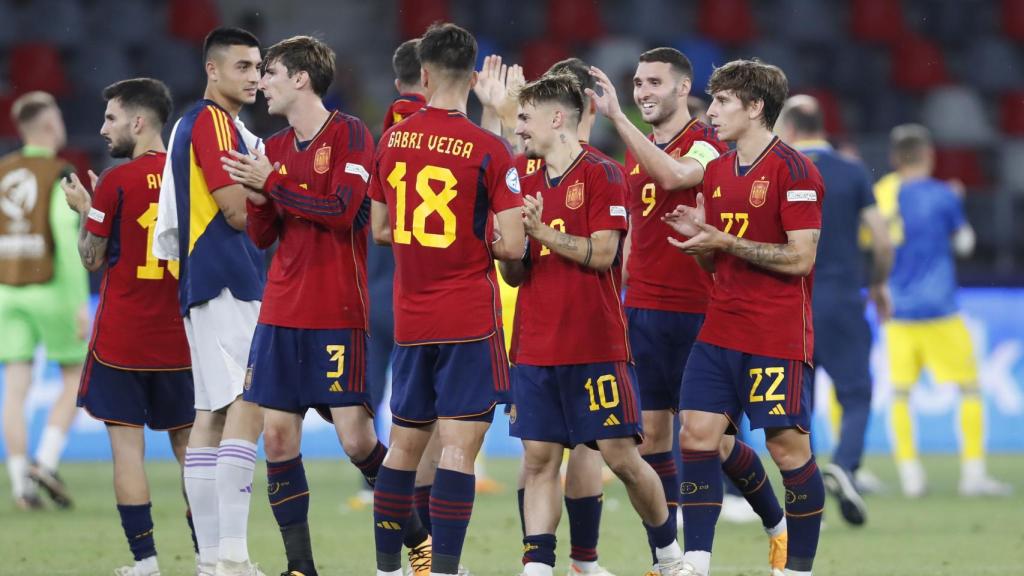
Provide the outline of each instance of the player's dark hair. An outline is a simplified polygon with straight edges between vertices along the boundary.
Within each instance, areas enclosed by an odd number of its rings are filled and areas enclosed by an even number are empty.
[[[335,53],[326,43],[312,36],[299,35],[281,41],[268,48],[260,65],[263,72],[270,63],[278,62],[284,66],[289,77],[299,72],[306,72],[309,77],[311,87],[316,95],[322,97],[333,81],[335,72]]]
[[[673,70],[679,74],[692,80],[693,76],[693,68],[689,59],[680,51],[674,48],[668,47],[659,47],[647,51],[641,54],[639,58],[639,62],[660,62],[669,64]]]
[[[916,163],[923,159],[926,151],[933,146],[929,130],[925,126],[918,124],[903,124],[893,128],[890,134],[890,142],[894,164],[899,166]]]
[[[161,126],[167,121],[170,116],[173,106],[172,96],[167,86],[159,80],[151,78],[135,78],[120,81],[108,86],[103,90],[102,95],[105,101],[118,100],[123,108],[130,109],[144,109],[152,112],[159,121]]]
[[[226,47],[238,45],[259,48],[260,44],[257,38],[250,32],[240,28],[230,27],[221,27],[213,30],[204,38],[203,53],[204,61],[208,60],[212,49]]]
[[[13,103],[11,109],[11,117],[15,125],[20,127],[34,120],[44,111],[52,107],[57,107],[55,99],[51,94],[41,91],[32,91],[24,94],[16,99]]]
[[[418,38],[405,41],[395,50],[392,60],[392,65],[396,79],[404,86],[414,86],[420,83],[420,74],[421,64],[418,52],[418,46],[420,41]]]
[[[713,96],[718,92],[731,91],[746,107],[757,100],[763,102],[763,120],[766,127],[772,130],[788,94],[788,81],[784,73],[779,67],[764,63],[756,59],[750,60],[734,60],[714,70],[707,86],[707,93]]]
[[[575,120],[577,124],[582,116],[584,105],[584,96],[579,83],[573,75],[565,73],[561,74],[546,74],[522,87],[518,95],[520,105],[545,103],[552,102],[562,105],[575,113]]]
[[[477,42],[470,32],[452,23],[445,23],[437,22],[432,24],[420,39],[417,50],[420,62],[424,65],[431,65],[460,78],[469,77],[473,72],[477,56]]]
[[[568,74],[573,76],[577,81],[581,89],[595,89],[596,83],[595,79],[590,73],[590,67],[578,57],[572,57],[560,61],[552,65],[544,74]]]

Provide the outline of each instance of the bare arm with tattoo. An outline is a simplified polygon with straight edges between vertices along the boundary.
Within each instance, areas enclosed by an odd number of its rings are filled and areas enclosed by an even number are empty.
[[[524,196],[523,219],[524,226],[528,235],[555,253],[581,265],[599,271],[604,271],[610,268],[618,251],[618,245],[621,232],[617,230],[602,230],[595,232],[588,237],[577,236],[563,233],[541,222],[541,214],[543,207],[543,196],[538,193],[536,197]]]
[[[108,240],[103,237],[95,235],[86,229],[86,224],[92,204],[91,198],[88,192],[74,173],[62,180],[60,184],[65,194],[65,198],[69,206],[80,215],[80,227],[77,245],[81,261],[84,267],[91,272],[96,271],[101,268],[105,260]],[[94,188],[97,184],[98,178],[94,172],[88,171]]]

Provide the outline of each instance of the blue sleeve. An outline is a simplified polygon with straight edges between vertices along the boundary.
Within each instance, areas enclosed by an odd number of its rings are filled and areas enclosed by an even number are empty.
[[[964,214],[962,200],[950,187],[946,186],[944,191],[947,195],[947,221],[950,227],[948,232],[952,234],[966,224],[966,218]]]

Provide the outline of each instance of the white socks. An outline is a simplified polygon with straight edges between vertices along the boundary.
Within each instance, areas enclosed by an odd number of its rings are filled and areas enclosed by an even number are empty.
[[[26,455],[9,455],[6,462],[12,489],[12,494],[15,499],[27,495],[26,490],[28,484],[28,463]]]
[[[529,562],[524,565],[523,576],[553,576],[553,567],[543,563],[537,562]]]
[[[256,444],[240,439],[227,439],[222,441],[217,452],[216,469],[216,481],[217,505],[219,517],[219,559],[234,562],[248,562],[249,558],[247,547],[247,528],[256,456]]]
[[[66,444],[66,435],[64,431],[57,427],[51,426],[47,426],[44,430],[40,443],[37,448],[36,455],[36,461],[39,466],[50,472],[54,472],[57,470],[62,453]]]
[[[711,552],[705,551],[687,551],[684,555],[684,561],[690,564],[696,569],[698,574],[705,575],[709,575],[710,573]]]
[[[683,556],[683,552],[679,545],[677,540],[673,540],[670,545],[663,548],[656,548],[654,553],[659,564],[664,564],[676,561]]]
[[[185,487],[189,502],[199,550],[199,562],[203,564],[215,565],[218,559],[219,535],[218,506],[218,498],[216,477],[217,463],[217,449],[212,447],[186,448],[184,477]]]
[[[154,555],[135,562],[134,568],[135,574],[141,576],[146,576],[157,575],[160,573],[156,555]]]

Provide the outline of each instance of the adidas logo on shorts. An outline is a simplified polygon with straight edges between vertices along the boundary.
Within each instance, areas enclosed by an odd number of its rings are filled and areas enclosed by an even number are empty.
[[[615,414],[611,414],[606,419],[603,424],[604,428],[605,427],[613,426],[621,424],[620,420],[617,418]]]
[[[768,412],[772,415],[786,416],[786,412],[781,404],[777,404]]]
[[[330,393],[331,392],[343,392],[343,390],[338,381],[334,381],[329,388]]]

